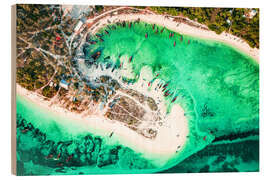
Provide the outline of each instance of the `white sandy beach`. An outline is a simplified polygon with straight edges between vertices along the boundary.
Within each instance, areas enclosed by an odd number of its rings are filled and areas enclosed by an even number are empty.
[[[46,101],[39,95],[33,92],[29,91],[17,84],[16,89],[17,87],[16,93],[26,98],[37,105],[47,110],[58,114],[58,115],[66,117],[72,120],[73,119],[76,124],[80,125],[84,128],[89,129],[89,132],[106,137],[108,137],[111,132],[115,132],[114,133],[113,137],[119,141],[123,145],[131,148],[136,151],[141,153],[146,158],[152,160],[159,165],[165,164],[168,160],[176,155],[176,151],[181,151],[184,146],[186,141],[186,137],[189,132],[188,127],[188,123],[184,113],[183,109],[177,104],[173,106],[170,114],[166,116],[166,123],[162,126],[161,126],[155,139],[150,139],[143,136],[125,126],[119,122],[113,121],[107,119],[99,113],[91,116],[87,116],[68,111],[57,104],[51,105],[51,101]],[[142,81],[137,84],[137,89],[142,82]],[[161,102],[159,106],[166,106]],[[145,93],[151,94],[153,92],[147,92],[144,90]],[[163,111],[164,111],[166,107],[163,107]],[[158,95],[157,93],[154,95]]]
[[[166,18],[164,15],[150,14],[122,14],[120,15],[106,16],[104,17],[98,21],[98,25],[93,25],[91,29],[91,33],[96,33],[100,28],[106,26],[108,23],[108,21],[115,23],[120,20],[121,21],[134,21],[138,19],[145,22],[162,26],[164,26],[169,29],[179,33],[193,36],[206,39],[210,39],[220,41],[235,47],[246,54],[250,56],[258,62],[259,62],[259,49],[255,48],[251,48],[246,42],[236,36],[223,32],[223,33],[219,35],[217,34],[213,31],[201,29],[193,26],[188,25],[184,23],[180,23],[173,21],[174,20],[170,18]],[[87,23],[92,23],[94,19],[89,19],[88,18]],[[203,28],[205,25],[200,24]],[[196,24],[199,24],[199,23],[196,22]]]

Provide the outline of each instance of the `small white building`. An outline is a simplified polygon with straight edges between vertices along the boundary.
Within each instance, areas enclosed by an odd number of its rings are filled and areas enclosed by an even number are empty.
[[[231,21],[228,19],[225,21],[230,25],[231,25]]]
[[[69,84],[69,83],[64,80],[61,80],[59,86],[67,90],[68,90]]]
[[[78,42],[74,42],[73,44],[73,48],[77,47],[78,46]]]
[[[50,83],[49,83],[50,88],[51,87],[55,84],[51,81]]]
[[[257,13],[258,12],[254,9],[253,9],[249,12],[248,16],[249,18],[253,18]]]

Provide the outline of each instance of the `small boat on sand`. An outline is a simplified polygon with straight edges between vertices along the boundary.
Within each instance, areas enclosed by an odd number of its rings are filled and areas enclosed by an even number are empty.
[[[109,136],[111,138],[114,133],[115,132],[111,132]]]
[[[114,66],[111,71],[112,72],[114,72],[115,68],[115,66]]]

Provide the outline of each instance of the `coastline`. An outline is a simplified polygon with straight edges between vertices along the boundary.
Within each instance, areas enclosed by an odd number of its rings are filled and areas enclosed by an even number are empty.
[[[259,63],[259,49],[255,48],[251,48],[246,42],[239,38],[235,36],[228,33],[224,32],[219,35],[214,32],[215,31],[201,29],[196,27],[191,26],[184,23],[180,23],[176,22],[169,18],[164,16],[165,15],[151,14],[119,14],[121,15],[106,16],[101,19],[95,24],[91,25],[94,26],[94,27],[89,28],[88,33],[89,31],[94,34],[98,32],[101,28],[111,23],[115,23],[119,21],[134,21],[140,19],[140,21],[143,21],[152,24],[156,24],[160,26],[163,26],[171,30],[181,34],[184,34],[204,39],[209,39],[218,41],[232,46],[251,57],[258,63]],[[93,19],[88,19],[86,23],[91,24],[92,20]],[[203,27],[205,26],[201,24],[202,28]]]
[[[156,138],[152,139],[147,138],[130,129],[119,122],[111,121],[110,120],[98,115],[94,115],[90,117],[85,117],[85,115],[69,111],[63,108],[58,104],[50,104],[53,102],[44,100],[40,94],[39,96],[36,92],[31,92],[17,84],[16,87],[16,93],[19,95],[24,97],[36,105],[48,111],[58,115],[62,117],[66,117],[77,125],[90,132],[96,135],[99,135],[111,141],[111,143],[119,143],[132,149],[137,152],[141,153],[143,157],[154,162],[157,166],[162,166],[168,162],[172,158],[178,155],[183,149],[186,142],[186,138],[189,132],[187,119],[184,115],[183,109],[177,104],[173,106],[171,112],[166,119],[167,124],[161,127]],[[109,133],[114,132],[113,138],[109,139]]]

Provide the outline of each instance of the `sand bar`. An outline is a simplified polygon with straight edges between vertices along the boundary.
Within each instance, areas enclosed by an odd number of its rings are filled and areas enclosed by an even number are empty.
[[[16,89],[17,87],[16,93],[26,98],[35,104],[49,111],[56,113],[61,116],[67,117],[69,119],[73,120],[84,128],[89,128],[89,132],[93,133],[98,132],[97,136],[100,135],[106,137],[112,132],[114,132],[114,137],[123,145],[131,148],[137,152],[141,153],[146,158],[151,160],[159,165],[163,165],[171,158],[175,156],[177,152],[181,151],[184,147],[186,141],[186,137],[189,132],[188,127],[188,123],[183,110],[177,103],[172,108],[171,112],[166,118],[167,123],[160,128],[158,134],[155,139],[150,139],[143,136],[125,126],[119,122],[113,122],[98,113],[94,115],[90,116],[84,116],[75,112],[71,112],[61,107],[57,104],[51,105],[51,102],[44,100],[42,96],[34,92],[29,91],[17,84]],[[137,83],[143,83],[141,81]]]

